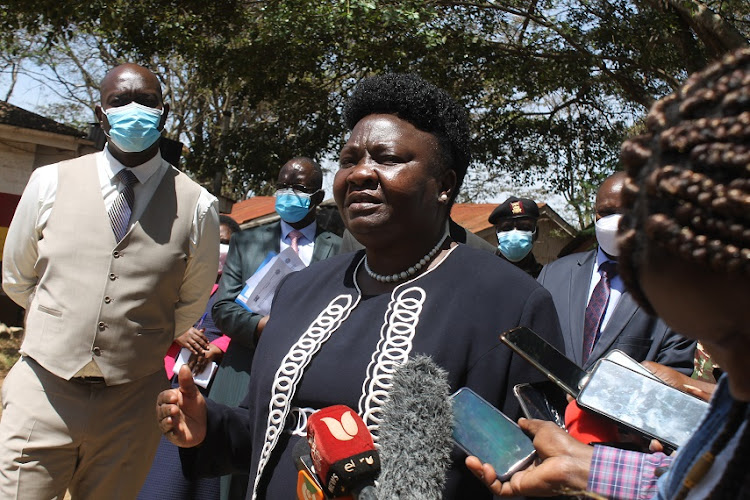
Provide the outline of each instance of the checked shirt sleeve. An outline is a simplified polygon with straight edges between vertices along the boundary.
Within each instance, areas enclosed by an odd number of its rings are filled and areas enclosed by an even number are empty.
[[[596,445],[591,463],[587,489],[592,492],[610,499],[625,500],[644,500],[652,498],[656,491],[658,478],[672,462],[673,458],[660,453],[648,454]]]

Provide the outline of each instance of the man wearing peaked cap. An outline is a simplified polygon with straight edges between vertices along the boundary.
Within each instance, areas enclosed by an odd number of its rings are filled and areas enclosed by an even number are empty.
[[[511,196],[493,210],[488,220],[495,226],[498,242],[497,254],[502,258],[509,261],[535,278],[539,275],[543,265],[537,262],[531,250],[538,236],[537,225],[537,220],[539,216],[539,210],[537,204],[533,200]]]

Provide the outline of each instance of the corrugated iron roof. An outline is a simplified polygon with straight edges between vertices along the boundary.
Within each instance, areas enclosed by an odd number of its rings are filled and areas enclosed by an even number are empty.
[[[5,101],[0,101],[0,124],[4,124],[12,126],[76,137],[85,137],[86,134],[74,128],[57,122],[53,120],[10,104]]]
[[[227,214],[234,219],[237,223],[241,225],[245,223],[274,213],[275,211],[275,197],[271,196],[254,196],[254,197],[235,203],[232,207],[231,213]]]

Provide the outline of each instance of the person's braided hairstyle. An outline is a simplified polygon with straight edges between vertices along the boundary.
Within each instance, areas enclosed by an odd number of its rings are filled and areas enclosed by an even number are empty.
[[[470,147],[470,129],[466,110],[444,91],[415,74],[407,73],[389,73],[362,79],[346,102],[343,115],[347,127],[351,130],[363,118],[371,114],[392,114],[410,123],[421,130],[435,135],[439,143],[442,168],[454,170],[457,178],[456,187],[451,200],[451,205],[458,193],[471,160]]]
[[[628,175],[622,194],[625,211],[619,230],[619,270],[629,291],[642,306],[654,312],[638,283],[638,277],[648,244],[658,246],[679,259],[709,268],[715,272],[746,278],[750,277],[750,49],[743,49],[727,56],[721,61],[694,75],[675,93],[659,101],[652,108],[646,121],[647,133],[625,142],[622,147],[621,157]],[[750,426],[746,426],[720,480],[706,497],[712,500],[747,497],[750,492],[750,479],[747,475],[747,457],[750,452]],[[714,457],[720,453],[747,418],[747,403],[736,402],[720,435],[713,441],[710,453]],[[691,487],[685,485],[676,498],[685,498]]]
[[[629,176],[623,190],[623,201],[626,212],[620,224],[620,247],[619,268],[626,286],[637,301],[649,311],[653,310],[638,284],[639,267],[647,244],[658,245],[675,256],[720,272],[750,277],[750,49],[743,49],[727,56],[721,61],[694,75],[675,93],[657,102],[652,108],[646,121],[647,133],[627,141],[622,145],[621,158]]]

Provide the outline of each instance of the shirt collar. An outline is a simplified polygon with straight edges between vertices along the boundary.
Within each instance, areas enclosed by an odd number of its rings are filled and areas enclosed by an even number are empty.
[[[157,153],[149,160],[135,167],[131,167],[130,170],[136,177],[141,184],[143,184],[158,170],[162,163],[162,159],[158,150]],[[104,149],[105,160],[106,158],[105,167],[111,180],[115,179],[115,177],[123,168],[127,168],[114,157],[109,150],[107,146]]]
[[[316,222],[314,220],[312,223],[305,227],[299,230],[308,241],[312,242],[314,241],[317,228]],[[281,234],[282,240],[286,240],[289,234],[294,228],[287,223],[281,219]]]
[[[617,260],[616,259],[612,259],[605,254],[600,247],[599,249],[598,247],[595,266],[594,271],[596,273],[598,273],[599,268],[603,263],[608,261],[617,262]]]

